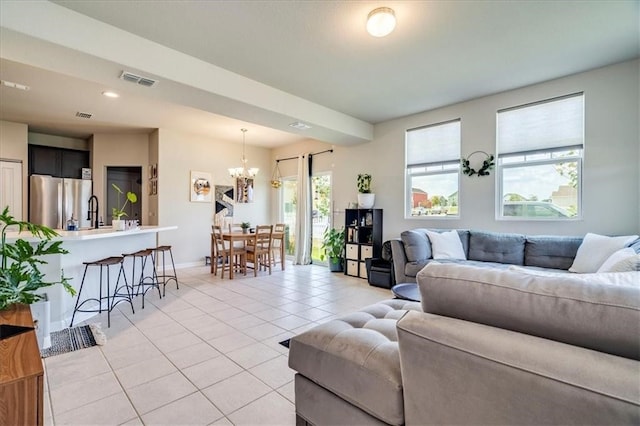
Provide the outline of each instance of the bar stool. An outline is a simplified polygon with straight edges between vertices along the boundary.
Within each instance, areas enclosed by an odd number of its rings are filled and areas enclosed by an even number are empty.
[[[171,246],[166,245],[148,249],[153,251],[152,258],[154,265],[159,266],[157,262],[158,260],[158,252],[162,252],[162,274],[156,275],[158,283],[163,285],[163,296],[167,295],[166,294],[166,286],[168,282],[172,281],[172,280],[176,282],[176,288],[179,289],[179,285],[175,268],[174,260],[172,254]],[[166,268],[165,255],[166,252],[169,252],[173,274],[167,274]]]
[[[107,303],[108,328],[110,325],[110,314],[114,307],[119,303],[125,301],[129,302],[132,309],[132,313],[135,313],[132,301],[132,296],[130,292],[123,266],[123,257],[119,256],[114,256],[91,262],[83,262],[85,268],[70,325],[72,328],[76,312],[95,312],[102,313],[102,301],[106,299]],[[89,298],[80,303],[83,287],[89,266],[100,266],[99,295],[97,298]],[[119,271],[112,296],[110,290],[110,266],[119,265]],[[98,302],[98,309],[81,309],[84,304],[92,301]],[[106,296],[103,296],[103,271],[106,267]],[[122,276],[124,280],[124,285],[120,285],[120,277]],[[123,287],[126,289],[126,293],[120,293]]]
[[[132,257],[133,259],[131,285],[132,295],[133,293],[133,287],[136,282],[136,259],[140,259],[140,276],[137,282],[137,287],[135,291],[135,297],[142,293],[142,308],[143,310],[145,305],[144,303],[146,292],[153,288],[157,288],[159,297],[162,298],[155,265],[153,261],[153,251],[150,249],[144,249],[133,253],[123,254],[123,258]],[[147,259],[151,259],[151,276],[144,276],[145,268],[147,264]]]

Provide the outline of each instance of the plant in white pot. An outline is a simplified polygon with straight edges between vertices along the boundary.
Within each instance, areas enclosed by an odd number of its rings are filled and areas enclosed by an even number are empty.
[[[375,194],[371,192],[371,186],[372,176],[369,174],[358,174],[357,180],[358,196],[358,204],[359,208],[367,209],[372,208],[375,202]]]
[[[114,230],[120,231],[125,229],[125,221],[121,219],[124,216],[128,216],[125,210],[126,206],[130,202],[133,204],[137,202],[137,195],[129,190],[126,194],[126,198],[124,203],[120,208],[120,196],[125,193],[114,183],[112,183],[112,187],[117,193],[117,201],[116,206],[112,208],[112,226]]]

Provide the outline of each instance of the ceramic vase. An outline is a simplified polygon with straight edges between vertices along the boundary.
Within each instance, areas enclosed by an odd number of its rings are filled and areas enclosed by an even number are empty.
[[[358,204],[359,208],[364,209],[368,209],[373,207],[375,200],[375,194],[371,193],[358,193]]]
[[[126,224],[124,220],[117,219],[113,219],[112,222],[112,229],[116,231],[123,231],[125,230],[125,226]]]

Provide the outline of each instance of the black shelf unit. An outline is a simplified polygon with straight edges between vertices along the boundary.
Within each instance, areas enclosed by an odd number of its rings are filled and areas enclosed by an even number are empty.
[[[383,209],[345,209],[345,274],[366,279],[367,275],[365,263],[365,258],[380,257],[382,252],[382,235],[383,213]]]

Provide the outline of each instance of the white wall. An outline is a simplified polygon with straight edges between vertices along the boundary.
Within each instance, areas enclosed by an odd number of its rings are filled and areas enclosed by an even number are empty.
[[[178,225],[178,230],[160,233],[159,240],[161,244],[171,245],[176,264],[204,264],[204,256],[210,253],[210,236],[214,215],[214,203],[190,202],[190,174],[191,170],[212,173],[212,185],[234,185],[227,168],[241,166],[242,144],[221,142],[201,135],[182,133],[165,129],[158,129],[158,217],[160,226]],[[247,221],[254,225],[271,223],[270,208],[271,199],[270,174],[270,150],[246,145],[246,155],[249,167],[259,167],[260,171],[254,182],[254,203],[235,204],[233,223]]]
[[[143,225],[150,225],[149,214],[148,180],[147,178],[149,159],[149,135],[145,134],[94,134],[90,142],[92,149],[91,161],[92,166],[93,192],[98,198],[100,202],[100,215],[107,223],[107,217],[112,214],[106,210],[106,191],[114,190],[106,187],[106,171],[108,166],[129,167],[142,167],[142,194],[137,194],[141,203],[142,211]]]
[[[376,194],[375,207],[384,209],[384,239],[396,237],[404,230],[417,227],[452,228],[468,228],[534,234],[582,235],[588,232],[607,234],[639,233],[640,229],[639,126],[639,61],[635,60],[461,103],[377,124],[372,142],[352,147],[336,147],[330,164],[325,164],[326,170],[333,170],[335,207],[340,210],[334,219],[338,227],[342,222],[344,208],[358,196],[355,183],[357,174],[367,172],[373,175],[372,189]],[[495,154],[495,118],[496,110],[581,91],[585,92],[585,141],[583,183],[583,220],[570,222],[496,221],[494,211],[496,187],[495,171],[487,178],[461,176],[460,191],[460,203],[461,215],[459,219],[404,219],[404,141],[406,129],[458,118],[462,120],[462,155],[465,156],[478,149]],[[291,149],[279,148],[272,153],[272,158],[285,158]],[[294,148],[299,152],[313,150],[317,145],[309,143]]]
[[[0,159],[18,160],[22,162],[22,172],[23,176],[22,185],[23,203],[22,210],[23,214],[20,220],[27,220],[28,216],[28,127],[26,124],[4,121],[0,121]],[[0,206],[1,209],[5,206]]]

